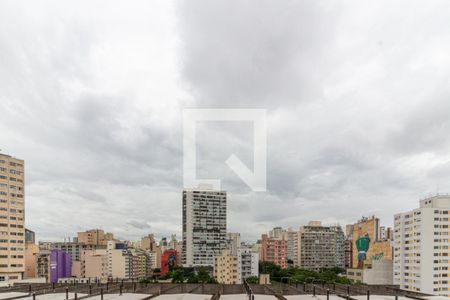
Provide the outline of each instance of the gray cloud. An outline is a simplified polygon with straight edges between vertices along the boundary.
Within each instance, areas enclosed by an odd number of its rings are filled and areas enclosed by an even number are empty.
[[[448,96],[450,32],[447,28],[450,6],[446,1],[434,1],[432,6],[419,1],[397,2],[384,1],[335,3],[330,1],[253,1],[137,2],[132,6],[114,2],[106,8],[101,2],[59,3],[48,1],[25,5],[5,0],[0,5],[0,149],[26,160],[27,196],[27,226],[37,231],[39,239],[72,237],[76,231],[93,227],[101,227],[121,237],[135,239],[152,231],[160,236],[181,232],[182,146],[182,108],[266,108],[268,120],[268,192],[254,193],[226,166],[225,161],[233,152],[251,169],[253,162],[252,125],[208,122],[198,127],[198,174],[203,178],[222,178],[223,187],[229,192],[229,230],[242,232],[244,239],[255,239],[263,232],[276,225],[297,227],[311,219],[343,224],[373,213],[379,215],[384,223],[391,224],[393,214],[416,206],[418,199],[436,191],[450,191],[449,175]]]

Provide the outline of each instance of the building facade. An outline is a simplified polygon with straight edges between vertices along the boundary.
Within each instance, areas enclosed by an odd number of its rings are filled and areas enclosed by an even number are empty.
[[[237,256],[232,254],[230,250],[227,249],[222,251],[222,254],[214,257],[214,267],[213,271],[214,277],[218,283],[223,284],[233,284],[237,283],[238,279],[238,261]]]
[[[243,284],[244,280],[250,277],[259,276],[259,255],[257,252],[253,252],[250,248],[244,248],[242,247],[237,250],[237,277],[236,284]]]
[[[261,261],[266,262],[272,262],[282,268],[287,268],[287,242],[283,236],[275,236],[269,237],[270,233],[269,231],[269,235],[264,233],[261,238],[260,257]]]
[[[78,277],[85,278],[94,278],[98,279],[102,282],[106,282],[108,278],[108,258],[106,249],[98,249],[94,250],[84,250],[81,252],[80,269],[80,276]]]
[[[322,226],[320,221],[309,222],[308,226],[301,226],[297,236],[297,255],[296,264],[301,268],[317,271],[326,268],[331,268],[335,267],[344,268],[345,261],[344,252],[344,234],[340,226]]]
[[[0,153],[0,281],[17,280],[23,279],[25,270],[25,230],[24,226],[25,220],[24,161],[22,160],[6,155]]]
[[[413,210],[408,212],[396,214],[394,218],[394,284],[398,284],[403,289],[450,297],[450,257],[449,243],[450,213],[450,196],[437,196],[421,200],[419,208]]]
[[[227,220],[227,195],[225,191],[219,191],[213,190],[211,186],[204,185],[200,185],[198,189],[184,190],[182,195],[183,207],[182,211],[183,213],[183,248],[182,259],[183,265],[187,267],[200,266],[214,266],[214,257],[222,253],[226,246]]]
[[[84,232],[78,232],[77,235],[77,242],[81,244],[97,246],[106,246],[108,241],[110,241],[114,240],[113,234],[111,233],[105,233],[104,230],[100,229],[92,229]]]

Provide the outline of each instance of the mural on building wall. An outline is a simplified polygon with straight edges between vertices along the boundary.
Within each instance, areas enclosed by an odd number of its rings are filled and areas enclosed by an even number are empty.
[[[370,243],[370,238],[368,234],[365,235],[356,240],[356,245],[358,252],[358,268],[363,268],[364,264],[364,260],[365,261],[367,257],[367,253],[369,249]]]
[[[169,271],[173,271],[175,266],[176,266],[176,253],[171,253],[168,258],[168,265]]]

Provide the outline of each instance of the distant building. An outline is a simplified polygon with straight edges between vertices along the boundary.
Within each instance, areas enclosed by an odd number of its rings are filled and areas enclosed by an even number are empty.
[[[393,264],[392,258],[393,252],[390,237],[391,228],[380,227],[380,219],[373,217],[364,217],[356,223],[351,225],[350,237],[347,237],[346,246],[346,255],[351,253],[351,261],[346,256],[346,271],[349,278],[360,281],[366,284],[382,284],[393,285],[393,277],[388,274],[392,274]],[[351,241],[351,249],[349,249],[350,245],[348,241]]]
[[[50,282],[54,283],[58,282],[58,279],[63,278],[71,277],[71,256],[62,250],[57,250],[55,249],[50,251]]]
[[[388,239],[381,239],[380,234],[380,220],[374,216],[370,217],[364,217],[353,225],[352,238],[353,243],[352,252],[353,257],[352,260],[352,264],[353,268],[363,268],[367,266],[370,267],[373,259],[378,260],[392,260],[393,254],[391,241]]]
[[[167,274],[169,272],[173,270],[173,269],[177,264],[177,254],[176,250],[167,250],[162,254],[161,261],[161,265],[160,274],[163,276]]]
[[[113,241],[108,241],[107,245],[108,267],[108,278],[115,279],[113,278],[120,279],[127,279],[129,276],[129,263],[126,255],[124,255],[124,251],[126,251],[124,244],[119,244]]]
[[[349,268],[353,268],[353,242],[351,236],[349,237],[347,237],[344,242],[344,257],[345,255],[344,261],[344,265],[345,269]]]
[[[80,267],[80,278],[97,278],[103,282],[106,282],[108,278],[108,258],[106,249],[97,249],[93,250],[82,250],[81,254]]]
[[[37,254],[37,268],[36,272],[38,278],[45,278],[46,282],[50,282],[50,250],[40,250]]]
[[[259,275],[259,255],[257,252],[253,252],[250,248],[244,248],[242,247],[237,250],[237,277],[236,284],[243,284],[244,280],[250,277],[256,276],[257,278]]]
[[[71,242],[39,242],[39,248],[42,250],[46,249],[51,250],[55,249],[64,251],[70,255],[72,261],[80,261],[82,251],[87,250],[106,249],[106,246],[100,245],[86,244],[75,241]]]
[[[30,243],[35,244],[35,232],[28,229],[25,229],[25,243]]]
[[[321,222],[317,221],[309,222],[308,226],[301,226],[297,236],[296,246],[297,254],[296,265],[302,268],[310,270],[318,271],[324,268],[331,268],[335,267],[344,268],[345,259],[344,254],[344,234],[340,226],[322,226]]]
[[[393,266],[392,261],[386,260],[378,260],[372,262],[371,266],[361,269],[355,268],[351,268],[346,270],[346,277],[356,282],[374,285],[392,285],[393,271]]]
[[[182,229],[183,235],[183,265],[187,267],[204,266],[214,266],[214,257],[221,254],[226,247],[227,205],[227,195],[225,191],[221,191],[213,190],[211,186],[207,185],[201,185],[196,189],[184,190],[182,197],[183,206],[182,213],[183,225]]]
[[[1,234],[0,245],[0,281],[19,280],[23,279],[25,270],[25,230],[24,226],[25,220],[24,169],[24,161],[4,154],[0,154],[0,222]]]
[[[100,246],[106,246],[108,241],[110,241],[114,240],[113,234],[111,233],[105,233],[104,230],[100,229],[91,229],[93,230],[88,230],[84,232],[78,232],[77,235],[77,239],[78,243],[87,245]]]
[[[240,233],[227,233],[226,236],[226,249],[228,249],[230,250],[232,255],[237,255],[237,250],[240,248],[241,244],[241,240]]]
[[[223,284],[233,284],[237,283],[238,277],[237,256],[233,255],[230,250],[226,249],[227,250],[223,250],[222,254],[215,257],[214,260],[214,269],[213,271],[214,277],[218,283]]]
[[[450,219],[450,196],[443,196],[439,195],[422,200],[421,199],[419,208],[413,210],[408,212],[396,214],[394,218],[394,284],[399,285],[401,289],[421,292],[450,297],[450,281],[449,277],[450,263],[449,237]]]
[[[270,237],[266,234],[263,234],[261,238],[260,257],[261,261],[266,262],[272,262],[282,268],[287,268],[287,242],[281,234],[280,236],[271,234],[272,237]]]
[[[25,244],[25,267],[24,278],[27,279],[32,278],[36,278],[37,276],[37,262],[39,250],[39,246],[31,242]]]

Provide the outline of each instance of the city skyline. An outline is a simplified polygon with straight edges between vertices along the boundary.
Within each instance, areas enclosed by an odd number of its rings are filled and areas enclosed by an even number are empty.
[[[242,233],[243,240],[256,240],[259,234],[277,226],[300,226],[311,220],[320,220],[325,224],[350,224],[364,215],[376,215],[387,225],[392,226],[394,213],[415,209],[417,201],[433,194],[450,192],[449,90],[450,62],[447,57],[450,40],[447,30],[449,3],[440,0],[431,6],[419,1],[405,3],[351,1],[345,4],[317,1],[285,4],[273,1],[251,2],[239,6],[226,2],[188,4],[174,1],[138,2],[133,6],[112,2],[107,8],[99,3],[22,3],[3,1],[0,7],[0,52],[0,146],[2,152],[26,160],[27,225],[38,233],[38,239],[61,239],[86,228],[103,228],[127,239],[136,239],[150,232],[166,236],[174,232],[181,233],[182,214],[180,206],[182,183],[182,113],[185,108],[257,108],[267,110],[267,192],[253,192],[226,165],[225,160],[234,152],[247,166],[252,167],[252,129],[250,124],[215,123],[198,126],[198,178],[221,179],[228,196],[228,230]]]

